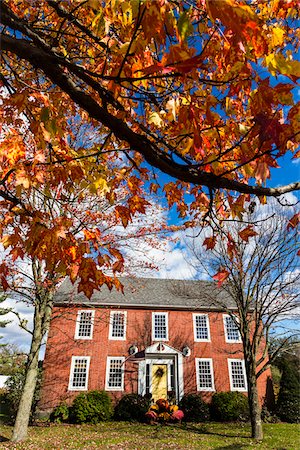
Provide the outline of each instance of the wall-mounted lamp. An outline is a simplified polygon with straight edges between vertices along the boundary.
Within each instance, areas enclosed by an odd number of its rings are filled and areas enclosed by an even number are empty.
[[[191,351],[189,347],[187,346],[185,346],[182,350],[183,355],[186,357],[191,355]]]
[[[130,346],[128,351],[130,355],[132,355],[138,352],[138,347],[136,345],[132,345]]]

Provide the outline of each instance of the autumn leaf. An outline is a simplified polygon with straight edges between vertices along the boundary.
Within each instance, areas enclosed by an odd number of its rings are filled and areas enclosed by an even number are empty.
[[[238,233],[242,240],[246,241],[247,243],[249,242],[249,238],[254,236],[257,235],[257,232],[253,230],[253,226],[250,225],[243,229]]]
[[[222,285],[226,280],[229,277],[230,273],[225,269],[221,269],[220,271],[215,274],[212,278],[216,281],[218,282],[218,287],[221,287]]]
[[[204,239],[203,244],[205,247],[206,245],[206,249],[209,250],[214,248],[216,244],[217,240],[215,236],[210,236],[212,237],[208,237]]]
[[[300,221],[300,213],[296,213],[289,221],[287,227],[288,230],[296,228],[299,225]]]

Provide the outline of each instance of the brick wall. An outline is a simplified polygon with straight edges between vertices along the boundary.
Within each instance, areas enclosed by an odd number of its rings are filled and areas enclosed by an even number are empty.
[[[152,343],[151,335],[152,325],[152,310],[127,309],[127,315],[126,340],[108,340],[110,310],[117,310],[113,308],[96,308],[94,321],[93,340],[74,340],[77,312],[83,308],[73,307],[54,307],[48,339],[44,363],[44,378],[41,398],[39,406],[42,411],[50,410],[62,401],[70,402],[80,393],[76,391],[69,391],[68,388],[71,362],[72,356],[91,356],[90,363],[88,390],[105,389],[106,361],[108,356],[119,356],[128,357],[128,348],[134,343],[141,351]],[[187,345],[191,350],[191,355],[183,359],[184,387],[184,393],[197,392],[196,382],[195,357],[213,358],[215,391],[230,391],[230,385],[228,367],[228,358],[243,359],[241,344],[225,342],[223,319],[223,314],[218,312],[209,312],[209,319],[211,342],[194,342],[193,315],[192,311],[178,311],[168,310],[169,324],[169,340],[167,344],[180,351]],[[127,361],[125,367],[124,392],[112,392],[112,397],[117,398],[126,393],[137,392],[137,364]],[[262,402],[266,394],[267,379],[271,373],[267,371],[258,379],[259,394]],[[202,394],[207,401],[211,397],[211,393],[207,392]]]

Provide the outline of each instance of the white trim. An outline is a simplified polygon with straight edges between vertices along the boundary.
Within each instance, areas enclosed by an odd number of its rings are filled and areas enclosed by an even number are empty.
[[[228,367],[230,383],[230,390],[232,391],[247,392],[247,380],[246,376],[245,363],[243,359],[228,359]],[[232,367],[231,363],[233,362],[241,362],[242,364],[242,370],[244,379],[245,387],[246,388],[239,388],[233,387],[232,371]]]
[[[208,314],[198,313],[193,313],[193,321],[194,337],[194,341],[197,342],[209,342],[211,341],[210,332],[209,318]],[[208,337],[207,339],[201,339],[197,338],[197,334],[196,319],[197,316],[202,316],[206,317],[206,325],[207,329]]]
[[[164,342],[169,340],[168,317],[168,312],[152,312],[152,340],[155,341],[164,341]],[[166,330],[166,338],[156,338],[155,335],[155,316],[165,316]]]
[[[234,321],[233,317],[229,314],[223,314],[223,321],[225,338],[225,342],[228,343],[240,343],[242,342],[241,337],[240,331],[238,330],[239,335],[239,339],[235,340],[237,339],[233,340],[228,338],[227,328],[226,319],[229,317],[234,323]],[[236,321],[239,322],[238,317],[234,316]]]
[[[125,366],[124,361],[125,363],[125,357],[113,356],[109,356],[107,357],[106,370],[105,390],[110,391],[124,391],[124,372]],[[110,387],[108,384],[110,369],[111,361],[114,360],[119,360],[121,363],[121,386],[115,387]]]
[[[151,378],[152,376],[152,364],[168,364],[168,372],[170,375],[170,365],[173,364],[174,365],[175,387],[177,402],[183,397],[184,393],[183,363],[183,356],[181,352],[171,347],[167,344],[163,344],[163,350],[158,350],[158,345],[159,344],[155,343],[145,349],[145,360],[139,362],[138,373],[138,392],[141,396],[146,394],[146,364],[150,364],[150,392],[151,394],[152,382]],[[171,388],[170,378],[168,378],[169,383],[168,390],[172,389]]]
[[[127,311],[113,310],[111,311],[110,311],[109,330],[109,340],[126,340],[126,336],[127,320]],[[118,337],[112,336],[113,326],[113,315],[116,314],[123,314],[124,318],[124,336],[122,337]]]
[[[212,358],[195,358],[196,370],[196,375],[197,391],[215,391],[214,378],[213,362]],[[209,387],[201,387],[200,384],[200,378],[199,365],[198,363],[203,361],[204,362],[208,362],[210,367],[210,372],[212,384],[212,386],[208,388]]]
[[[87,309],[85,310],[79,310],[77,314],[76,324],[75,329],[75,334],[74,339],[87,340],[91,340],[93,337],[94,320],[95,314],[95,310]],[[87,312],[91,313],[91,331],[90,336],[79,336],[79,330],[81,315],[82,313],[86,313]]]
[[[89,369],[90,365],[90,356],[72,356],[71,363],[70,373],[69,378],[68,390],[73,391],[86,391],[88,388]],[[84,387],[74,387],[73,384],[75,361],[79,359],[80,360],[86,360],[87,364],[86,365],[86,382]]]

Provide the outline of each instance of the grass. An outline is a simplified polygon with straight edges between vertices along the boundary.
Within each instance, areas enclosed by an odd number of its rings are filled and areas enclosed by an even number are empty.
[[[12,428],[4,425],[0,426],[0,449],[37,450],[43,449],[72,450],[83,449],[87,450],[102,449],[111,449],[115,450],[170,449],[182,450],[197,449],[206,450],[210,449],[229,450],[242,450],[253,449],[263,450],[267,449],[280,450],[298,450],[300,446],[300,429],[298,424],[264,424],[265,437],[263,442],[259,443],[249,438],[250,434],[250,428],[248,424],[229,424],[217,423],[180,425],[172,426],[133,424],[122,422],[108,422],[95,425],[58,425],[30,427],[27,442],[15,444],[8,441],[11,436]]]

